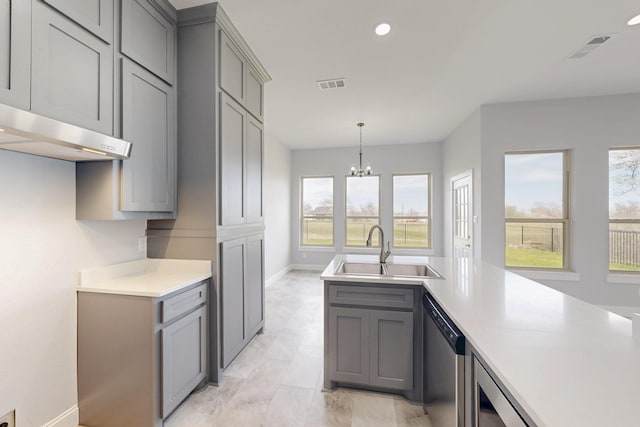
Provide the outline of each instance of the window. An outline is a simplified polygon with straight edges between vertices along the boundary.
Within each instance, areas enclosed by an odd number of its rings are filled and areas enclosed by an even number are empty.
[[[609,154],[609,270],[616,271],[640,271],[640,148],[628,148],[626,149],[610,149]]]
[[[379,224],[379,176],[352,177],[346,177],[346,246],[365,246],[369,231],[372,226]],[[375,232],[373,235],[372,246],[379,246],[379,233]]]
[[[393,175],[393,246],[400,248],[430,248],[430,211],[429,204],[430,186],[430,176],[426,174],[414,174],[410,175]]]
[[[553,152],[509,153],[505,155],[505,267],[526,267],[556,269],[566,268],[568,264],[565,249],[567,247],[568,223],[566,168],[568,152],[564,151],[551,151]]]
[[[303,177],[301,180],[302,205],[301,228],[301,245],[306,246],[333,246],[334,242],[333,231],[333,177]]]

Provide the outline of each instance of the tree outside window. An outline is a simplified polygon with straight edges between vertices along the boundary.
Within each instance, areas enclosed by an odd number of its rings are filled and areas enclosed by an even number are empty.
[[[512,153],[505,154],[505,267],[523,267],[553,269],[567,268],[567,236],[568,212],[566,200],[566,164],[567,151],[563,151]]]
[[[430,236],[430,211],[429,207],[430,181],[430,174],[393,175],[393,246],[401,248],[427,248],[431,247]]]
[[[609,271],[640,271],[640,148],[615,148],[609,150]]]
[[[379,224],[379,176],[350,177],[350,176],[346,178],[346,246],[365,246],[369,231],[372,226]],[[379,233],[374,233],[372,241],[372,246],[379,246]]]
[[[303,177],[301,180],[301,200],[302,204],[301,211],[301,245],[306,246],[333,246],[334,243],[333,228],[334,217],[333,212],[333,177]]]

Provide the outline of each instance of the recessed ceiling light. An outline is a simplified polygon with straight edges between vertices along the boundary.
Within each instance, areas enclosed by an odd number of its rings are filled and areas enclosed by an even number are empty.
[[[640,14],[630,19],[627,23],[627,25],[632,26],[640,24]]]
[[[386,23],[383,22],[376,26],[375,31],[377,35],[382,36],[386,35],[390,32],[391,28],[390,24]]]

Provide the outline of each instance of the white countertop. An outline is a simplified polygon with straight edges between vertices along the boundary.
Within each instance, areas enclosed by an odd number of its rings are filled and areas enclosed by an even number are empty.
[[[161,297],[211,277],[212,273],[211,261],[195,260],[161,259],[154,259],[148,258],[129,262],[84,270],[80,271],[80,283],[77,289],[80,292],[89,292],[154,297]]]
[[[640,341],[632,338],[631,321],[627,319],[495,266],[466,259],[427,257],[394,257],[395,262],[426,262],[445,278],[423,280],[425,287],[435,298],[463,332],[467,339],[536,424],[540,427],[627,427],[640,426]],[[323,279],[341,281],[345,276],[332,274],[339,262],[346,259],[353,261],[349,256],[337,256],[322,274]],[[353,262],[376,262],[377,257],[369,256]]]

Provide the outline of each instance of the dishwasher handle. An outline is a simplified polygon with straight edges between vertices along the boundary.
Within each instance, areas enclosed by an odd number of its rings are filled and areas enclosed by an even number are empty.
[[[459,355],[465,355],[465,338],[462,333],[431,295],[427,292],[423,297],[423,305],[428,314],[433,320],[436,326],[440,331],[454,352]]]

